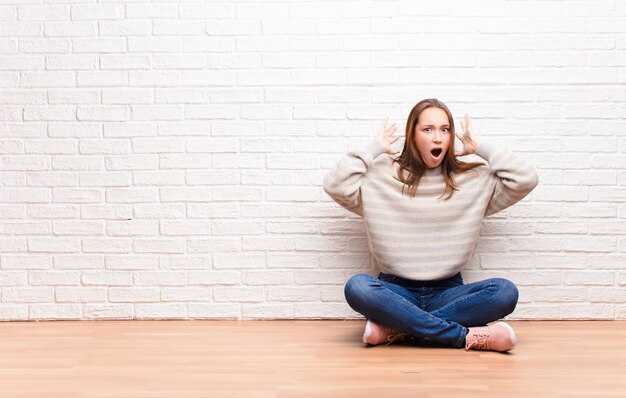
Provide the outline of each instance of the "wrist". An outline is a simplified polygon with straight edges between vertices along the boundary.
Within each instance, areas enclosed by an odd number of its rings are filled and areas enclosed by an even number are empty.
[[[484,142],[484,141],[479,144],[475,153],[482,158],[488,161],[491,156],[495,150],[496,148],[492,146],[489,142]]]
[[[378,139],[374,139],[367,145],[366,150],[371,154],[373,159],[376,159],[377,157],[385,152],[384,148]]]
[[[474,149],[475,147],[474,154],[476,154],[477,153],[480,147],[480,141],[481,140],[477,139],[472,140],[474,141]]]

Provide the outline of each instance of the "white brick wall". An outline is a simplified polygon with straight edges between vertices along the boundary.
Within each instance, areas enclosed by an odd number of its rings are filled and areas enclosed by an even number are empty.
[[[436,97],[446,101],[457,118],[469,111],[481,136],[529,158],[539,169],[541,184],[525,201],[485,222],[476,254],[465,271],[466,283],[490,277],[508,277],[520,286],[520,303],[512,319],[626,319],[626,1],[382,1],[161,1],[60,1],[0,0],[0,320],[203,318],[314,318],[357,317],[343,301],[343,283],[355,272],[372,272],[363,221],[335,205],[320,188],[323,176],[345,151],[368,141],[386,115],[402,127],[410,109],[421,98]]]

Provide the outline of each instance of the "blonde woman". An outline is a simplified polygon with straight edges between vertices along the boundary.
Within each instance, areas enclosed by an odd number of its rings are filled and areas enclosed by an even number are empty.
[[[376,138],[365,149],[349,151],[325,177],[323,186],[328,195],[345,208],[365,218],[370,249],[380,269],[378,277],[366,274],[353,275],[344,286],[347,303],[367,319],[362,342],[371,345],[389,343],[411,337],[459,348],[504,351],[512,350],[516,342],[515,331],[505,322],[491,323],[513,312],[518,301],[518,290],[512,282],[500,277],[464,285],[460,271],[471,259],[477,242],[482,219],[515,204],[531,192],[539,181],[535,169],[521,158],[506,150],[497,148],[477,138],[468,115],[461,122],[462,134],[455,133],[453,117],[447,106],[437,99],[426,99],[417,103],[408,116],[404,146],[400,155],[391,145],[401,137],[393,135],[397,127],[385,121]],[[486,163],[465,163],[456,158],[473,154],[480,156]],[[455,135],[463,143],[462,150],[455,152]]]

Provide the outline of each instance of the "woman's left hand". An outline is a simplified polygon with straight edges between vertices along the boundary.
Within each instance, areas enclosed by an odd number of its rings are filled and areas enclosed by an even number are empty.
[[[456,137],[463,143],[463,147],[461,151],[456,151],[454,156],[464,156],[474,154],[478,148],[479,144],[479,140],[477,136],[473,134],[471,120],[468,114],[466,114],[464,119],[460,122],[463,130],[463,134],[456,133]]]

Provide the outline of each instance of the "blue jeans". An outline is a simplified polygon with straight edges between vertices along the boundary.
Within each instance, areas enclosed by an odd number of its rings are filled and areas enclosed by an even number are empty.
[[[461,272],[445,280],[431,281],[416,281],[380,272],[379,278],[366,274],[358,274],[351,277],[346,284],[344,291],[347,302],[353,309],[372,321],[395,330],[405,332],[415,337],[459,348],[464,347],[468,327],[481,326],[504,317],[514,311],[518,300],[518,290],[512,282],[501,278],[494,278],[464,285]]]

